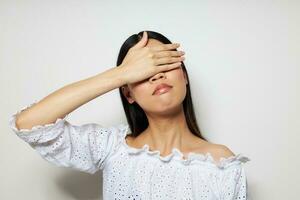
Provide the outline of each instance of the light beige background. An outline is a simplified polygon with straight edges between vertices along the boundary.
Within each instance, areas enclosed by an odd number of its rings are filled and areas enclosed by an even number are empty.
[[[300,96],[300,71],[299,46],[300,24],[299,1],[252,1],[248,0],[222,1],[100,1],[57,1],[28,1],[0,0],[0,39],[1,131],[0,150],[1,154],[0,175],[0,199],[11,200],[23,199],[38,200],[62,199],[67,200],[90,200],[101,199],[102,191],[101,172],[91,175],[52,165],[45,161],[24,142],[17,137],[8,126],[9,117],[20,108],[47,95],[65,85],[88,77],[115,66],[118,52],[121,45],[128,36],[145,29],[157,31],[166,35],[171,41],[182,43],[181,49],[186,51],[186,66],[189,73],[195,107],[200,127],[205,135],[213,142],[225,144],[235,153],[243,153],[251,159],[245,166],[247,172],[250,197],[256,200],[299,199],[299,172]],[[126,123],[125,117],[117,89],[113,90],[70,113],[69,120],[76,124],[95,122],[107,126],[119,123]]]

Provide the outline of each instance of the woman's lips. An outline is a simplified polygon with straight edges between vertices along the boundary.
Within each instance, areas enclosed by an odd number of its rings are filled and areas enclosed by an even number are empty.
[[[162,87],[158,88],[160,89],[155,90],[155,91],[153,95],[157,95],[165,93],[169,91],[172,87],[168,86],[164,86]]]

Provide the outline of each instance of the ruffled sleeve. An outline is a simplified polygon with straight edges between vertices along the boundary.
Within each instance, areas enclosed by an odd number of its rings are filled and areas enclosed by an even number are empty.
[[[37,125],[29,129],[18,129],[16,126],[16,116],[22,111],[35,104],[36,102],[24,107],[11,116],[9,120],[9,126],[16,134],[16,135],[27,143],[40,154],[42,158],[60,167],[66,167],[93,174],[100,169],[100,170],[104,169],[105,164],[116,147],[117,141],[117,134],[122,126],[101,127],[101,125],[94,123],[89,123],[78,126],[72,124],[66,119],[68,115],[63,118],[59,118],[53,123],[42,125]]]
[[[248,188],[246,174],[244,167],[240,162],[237,163],[233,163],[231,166],[218,171],[217,178],[218,191],[219,199],[226,200],[235,200],[237,199],[242,200],[246,200],[248,199],[247,186]]]

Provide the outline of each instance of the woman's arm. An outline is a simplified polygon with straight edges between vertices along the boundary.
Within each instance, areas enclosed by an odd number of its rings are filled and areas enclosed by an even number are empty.
[[[96,75],[65,86],[53,92],[31,107],[23,111],[17,116],[16,125],[17,129],[30,129],[36,125],[40,125],[49,124],[55,122],[57,118],[62,118],[68,114],[82,105],[105,93],[121,86],[127,83],[123,75],[123,67],[115,67],[107,70],[101,73]]]
[[[180,45],[178,44],[162,44],[152,47],[144,47],[147,43],[148,37],[146,32],[144,32],[143,37],[136,45],[129,49],[121,65],[113,68],[91,77],[65,86],[50,94],[34,105],[20,112],[16,118],[16,128],[21,129],[30,129],[36,125],[43,125],[53,123],[59,118],[62,118],[80,106],[105,93],[126,84],[130,84],[142,80],[162,71],[167,71],[179,67],[184,59],[182,51],[172,51]]]

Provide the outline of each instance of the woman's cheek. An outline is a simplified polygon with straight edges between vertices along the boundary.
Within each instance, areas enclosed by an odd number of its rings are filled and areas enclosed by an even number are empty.
[[[151,88],[147,87],[146,84],[142,84],[137,86],[134,88],[134,97],[138,102],[141,101],[147,100],[147,97],[148,99],[150,94],[151,96]]]
[[[180,68],[178,68],[174,70],[174,76],[175,76],[177,80],[181,80],[185,78],[184,77],[183,70]]]

